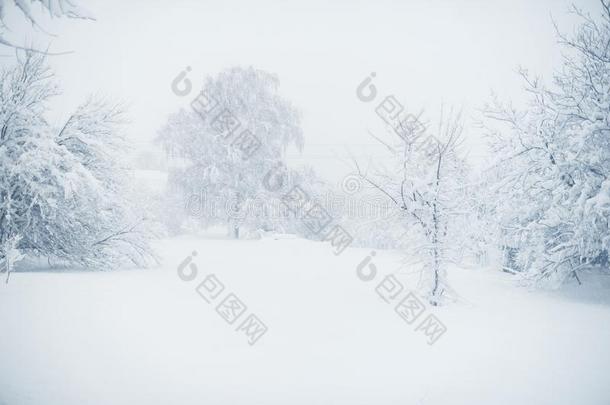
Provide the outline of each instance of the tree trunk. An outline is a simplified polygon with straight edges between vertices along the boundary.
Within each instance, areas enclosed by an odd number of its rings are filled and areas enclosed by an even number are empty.
[[[434,225],[432,242],[433,248],[434,263],[433,264],[434,277],[431,301],[431,305],[436,306],[438,305],[438,299],[440,283],[439,281],[440,275],[440,255],[438,243],[438,220],[437,205],[435,202],[433,205],[433,221]]]
[[[433,231],[432,240],[434,260],[434,280],[431,301],[431,305],[436,306],[439,304],[440,294],[439,295],[440,281],[440,253],[441,255],[439,244],[439,223],[440,221],[438,209],[438,199],[440,184],[440,171],[443,154],[439,149],[438,160],[436,174],[436,189],[435,193],[436,195],[432,206],[433,210]]]

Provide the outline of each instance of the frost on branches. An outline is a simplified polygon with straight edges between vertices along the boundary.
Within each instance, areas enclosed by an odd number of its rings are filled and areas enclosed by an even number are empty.
[[[7,241],[19,239],[16,248],[25,253],[88,266],[109,266],[125,258],[138,265],[144,265],[152,256],[142,218],[132,207],[126,182],[130,176],[122,159],[126,146],[118,128],[121,111],[98,100],[90,100],[79,107],[60,128],[54,128],[44,118],[49,99],[59,93],[51,80],[52,76],[42,57],[27,53],[18,62],[14,69],[3,71],[0,77],[0,102],[3,107],[0,113],[0,246],[8,246]],[[6,260],[7,253],[4,248],[0,253],[0,260]]]
[[[573,9],[584,20],[573,37],[559,36],[565,52],[562,69],[555,74],[552,86],[547,87],[525,70],[521,71],[530,99],[530,107],[522,111],[495,101],[486,114],[501,125],[490,127],[493,148],[500,155],[494,169],[502,174],[497,183],[498,215],[502,225],[503,243],[514,259],[513,263],[529,282],[539,285],[557,286],[571,279],[578,280],[578,272],[598,264],[607,264],[610,245],[609,219],[610,213],[610,75],[610,3],[603,0],[601,17],[597,18]]]
[[[59,18],[64,17],[82,19],[93,19],[89,13],[81,7],[77,6],[72,0],[0,0],[0,45],[17,49],[40,53],[50,53],[47,51],[41,51],[18,44],[10,38],[8,34],[12,31],[6,23],[7,16],[8,12],[14,12],[18,14],[34,28],[42,32],[46,32],[39,22],[41,13],[52,18]]]
[[[397,221],[402,227],[402,244],[407,259],[417,258],[419,261],[408,263],[421,266],[422,283],[424,291],[431,305],[438,305],[448,298],[455,298],[446,281],[446,271],[449,263],[459,262],[467,236],[465,231],[467,215],[464,196],[467,167],[459,151],[462,140],[463,128],[460,115],[452,113],[447,117],[441,117],[437,133],[429,138],[430,147],[424,149],[416,147],[407,137],[396,147],[392,157],[392,165],[388,167],[378,162],[365,168],[357,164],[358,172],[372,188],[386,197],[400,210],[401,214]]]

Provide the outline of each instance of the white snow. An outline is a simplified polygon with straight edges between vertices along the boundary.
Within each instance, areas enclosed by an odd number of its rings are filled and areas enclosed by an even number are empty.
[[[610,404],[610,282],[602,277],[561,293],[535,292],[516,287],[509,275],[497,272],[454,268],[448,273],[451,286],[463,297],[460,302],[431,310],[449,329],[432,347],[426,343],[426,337],[407,324],[374,291],[382,276],[399,268],[399,254],[380,250],[373,260],[379,272],[375,280],[365,283],[356,276],[355,269],[371,250],[350,248],[337,258],[328,244],[295,239],[229,240],[175,238],[157,243],[165,263],[157,269],[98,272],[14,272],[8,285],[0,285],[0,404],[16,405],[37,404],[198,404],[265,405],[364,404]],[[270,329],[254,346],[248,345],[246,336],[227,323],[194,290],[207,273],[214,273],[226,288],[221,296],[233,291]],[[175,268],[195,249],[198,278],[189,283],[178,279]],[[400,274],[399,278],[406,287],[416,286],[412,275]]]

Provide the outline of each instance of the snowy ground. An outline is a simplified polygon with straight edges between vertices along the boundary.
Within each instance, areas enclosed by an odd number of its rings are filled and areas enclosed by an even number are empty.
[[[425,335],[405,323],[374,291],[382,277],[397,270],[399,257],[393,252],[379,252],[373,260],[380,274],[368,284],[356,277],[355,268],[371,251],[352,248],[335,257],[329,245],[295,239],[238,241],[214,239],[172,239],[158,243],[165,263],[158,269],[105,272],[42,272],[14,273],[8,285],[0,285],[0,404],[199,404],[264,405],[369,404],[610,404],[610,283],[602,278],[579,289],[571,288],[561,293],[532,292],[514,287],[508,275],[494,272],[456,269],[450,273],[450,284],[463,296],[463,302],[432,310],[449,330],[432,346],[427,344]],[[207,273],[214,273],[226,287],[225,293],[233,292],[269,326],[268,331],[253,347],[247,343],[247,337],[225,322],[194,290]],[[192,282],[181,281],[176,274],[177,265],[195,249],[199,276]],[[402,274],[398,277],[408,287],[415,284],[411,276]]]

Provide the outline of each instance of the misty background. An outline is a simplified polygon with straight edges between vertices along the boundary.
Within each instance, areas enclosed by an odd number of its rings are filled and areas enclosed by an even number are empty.
[[[482,164],[487,153],[475,121],[481,118],[479,111],[494,93],[517,104],[524,98],[523,83],[516,71],[520,65],[549,80],[561,57],[552,20],[566,33],[571,33],[577,18],[567,13],[572,3],[586,10],[596,10],[598,1],[543,0],[539,1],[470,0],[463,2],[429,0],[393,1],[310,1],[305,4],[292,1],[233,2],[207,1],[92,1],[82,5],[96,20],[53,19],[35,7],[40,25],[47,33],[26,23],[15,9],[8,9],[6,38],[53,52],[72,52],[66,55],[49,57],[48,61],[61,85],[63,95],[52,100],[52,119],[60,122],[82,100],[92,93],[108,96],[126,103],[130,121],[124,130],[137,149],[150,148],[159,128],[170,113],[189,105],[206,77],[234,65],[251,66],[279,75],[281,93],[301,111],[305,143],[303,154],[289,150],[288,163],[306,162],[315,167],[320,176],[335,182],[353,170],[349,155],[364,158],[385,156],[381,146],[367,134],[367,129],[374,130],[379,121],[372,105],[363,103],[354,96],[357,85],[372,72],[376,73],[375,84],[381,96],[393,95],[411,112],[423,111],[427,122],[436,122],[441,104],[463,108],[466,128],[466,147],[471,165]],[[177,97],[171,90],[171,81],[189,65],[192,69],[188,76],[195,90],[187,97]],[[3,57],[0,64],[12,63],[11,57]]]

